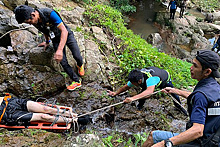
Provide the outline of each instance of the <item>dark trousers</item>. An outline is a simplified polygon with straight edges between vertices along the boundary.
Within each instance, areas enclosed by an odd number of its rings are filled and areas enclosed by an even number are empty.
[[[83,63],[83,61],[82,57],[80,53],[80,50],[77,43],[76,38],[75,40],[74,35],[72,32],[68,34],[68,36],[66,44],[70,50],[73,56],[73,57],[76,61],[78,66],[81,67]],[[72,68],[69,64],[67,60],[66,53],[66,47],[64,47],[63,52],[63,58],[61,62],[60,63],[64,70],[69,76],[73,81],[78,82],[79,82],[79,78]],[[56,51],[58,47],[59,43],[60,42],[53,42],[54,50]]]
[[[181,102],[179,96],[177,94],[171,93],[172,98],[173,96],[181,105]],[[173,88],[174,87],[171,80],[170,82],[169,80],[168,84],[167,82],[164,88],[167,87],[172,87]],[[173,101],[175,106],[178,107],[180,106],[174,101]]]
[[[172,87],[173,88],[174,87],[171,80],[165,84],[163,88],[168,87]],[[171,95],[181,104],[181,102],[179,96],[176,94],[172,93]],[[146,99],[142,99],[138,100],[139,102],[138,106],[139,104],[139,106],[143,106],[145,102]],[[174,101],[173,101],[175,106],[177,107],[181,107]]]
[[[180,14],[180,18],[182,18],[185,10],[185,7],[181,7]]]
[[[177,9],[170,9],[170,19],[174,19],[175,14],[176,10]]]

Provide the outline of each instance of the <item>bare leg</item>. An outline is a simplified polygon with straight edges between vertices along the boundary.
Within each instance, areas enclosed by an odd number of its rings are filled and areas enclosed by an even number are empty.
[[[48,114],[40,113],[33,113],[33,115],[30,121],[32,122],[37,121],[50,122],[54,122],[54,121],[56,117]],[[58,117],[60,118],[55,122],[58,123],[66,123],[68,120],[68,122],[72,122],[74,120],[72,118],[68,118],[64,119],[62,117]]]
[[[57,114],[58,111],[57,108],[53,108],[48,106],[45,106],[33,101],[28,101],[27,104],[27,108],[29,112],[44,113],[50,114],[54,115]],[[63,115],[63,116],[70,117],[72,116],[75,117],[78,115],[74,113],[72,113],[72,109],[69,110],[71,111],[67,111],[63,114],[61,113],[65,111],[63,109],[59,109],[59,113]]]
[[[143,147],[150,147],[154,144],[153,139],[153,130],[149,135],[147,139],[142,146]]]

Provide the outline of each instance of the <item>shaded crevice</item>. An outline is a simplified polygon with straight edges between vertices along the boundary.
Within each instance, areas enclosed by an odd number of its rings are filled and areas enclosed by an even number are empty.
[[[8,48],[6,47],[11,46],[11,39],[9,34],[5,35],[4,37],[0,38],[0,47],[3,47]]]

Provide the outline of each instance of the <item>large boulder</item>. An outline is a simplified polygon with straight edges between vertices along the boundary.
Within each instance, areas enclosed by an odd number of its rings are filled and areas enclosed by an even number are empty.
[[[43,48],[37,46],[43,39],[42,34],[39,35],[38,30],[32,26],[23,24],[19,26],[16,21],[12,11],[5,7],[0,9],[3,15],[0,15],[1,22],[0,23],[1,31],[5,36],[1,38],[1,42],[0,47],[1,51],[0,56],[0,77],[2,77],[0,81],[1,92],[9,91],[20,97],[35,97],[49,95],[57,92],[64,89],[66,85],[70,82],[70,78],[62,75],[64,71],[63,70],[60,65],[56,63],[53,59],[54,50],[52,44],[48,49],[44,51]],[[106,76],[105,65],[103,61],[103,57],[100,52],[97,43],[91,40],[94,38],[88,39],[84,39],[84,34],[81,32],[74,32],[76,40],[77,40],[84,62],[86,74],[84,78],[83,77],[83,82],[96,82],[100,83],[109,84]],[[73,25],[70,25],[71,29],[73,30],[82,25],[83,16],[84,8],[77,7],[72,11],[68,11],[61,13],[65,20],[67,24],[74,23]],[[107,48],[111,49],[111,44],[106,36],[102,30],[101,32],[93,31],[95,38],[101,42],[106,43]],[[77,73],[76,67],[76,63],[70,50],[67,47],[66,52],[69,63]],[[15,1],[16,6],[20,1]],[[16,30],[11,30],[16,27]],[[11,1],[7,2],[11,4]],[[27,1],[30,3],[33,1]],[[35,2],[34,4],[39,3]]]

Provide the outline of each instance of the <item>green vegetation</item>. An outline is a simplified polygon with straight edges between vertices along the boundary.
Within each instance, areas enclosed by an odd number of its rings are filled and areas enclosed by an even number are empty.
[[[210,11],[210,12],[216,10],[214,9],[219,9],[220,1],[218,0],[192,0],[192,2],[199,6],[201,9],[201,10]]]
[[[126,137],[121,134],[117,132],[113,132],[112,134],[105,138],[102,138],[103,143],[108,147],[122,146],[125,147],[138,147],[143,145],[143,144],[146,140],[149,134],[144,133],[140,134],[141,133],[133,134],[133,135],[128,138],[130,139],[126,139]]]
[[[155,48],[154,48],[138,35],[133,34],[133,32],[125,27],[125,24],[121,12],[109,6],[99,4],[91,6],[86,10],[85,14],[89,19],[91,23],[90,24],[108,28],[108,30],[112,32],[116,38],[120,40],[120,43],[116,44],[117,50],[112,52],[112,56],[116,55],[118,66],[119,64],[122,70],[118,71],[117,72],[116,76],[118,80],[122,80],[122,78],[127,76],[121,76],[128,73],[132,70],[136,68],[141,68],[151,66],[156,66],[168,70],[171,75],[173,80],[176,87],[187,87],[190,85],[194,85],[195,81],[191,79],[189,71],[191,64],[175,58],[170,57],[170,56],[160,52]]]
[[[132,5],[130,5],[130,1],[128,0],[110,0],[110,3],[112,7],[118,10],[123,13],[132,12],[136,12],[136,7]]]

